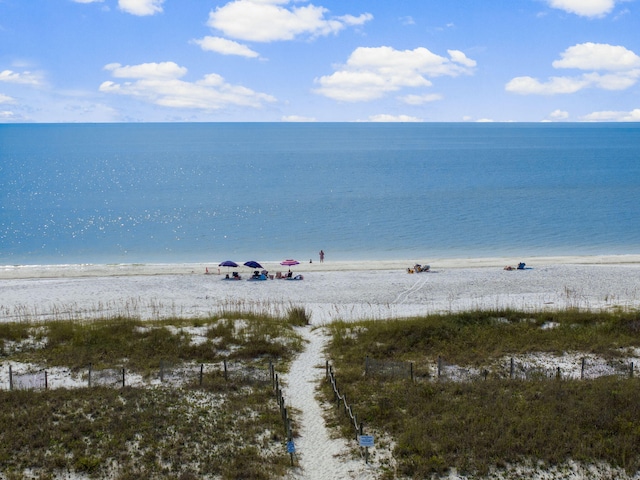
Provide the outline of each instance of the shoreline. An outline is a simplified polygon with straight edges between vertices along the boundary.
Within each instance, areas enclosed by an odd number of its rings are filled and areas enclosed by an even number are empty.
[[[531,268],[553,265],[632,265],[640,264],[640,254],[623,254],[618,255],[537,256],[524,258],[504,257],[452,258],[349,261],[303,262],[291,268],[298,273],[324,272],[373,271],[405,270],[415,264],[430,265],[432,269],[489,268],[502,268],[508,265],[515,266],[521,261]],[[213,275],[223,275],[230,270],[225,267],[218,267],[218,263],[193,262],[195,263],[165,263],[77,264],[21,265],[0,265],[0,280],[11,279],[63,278],[133,276],[182,275],[205,274],[207,270]],[[265,269],[271,272],[286,271],[289,267],[280,265],[280,261],[259,261]],[[240,263],[238,268],[230,269],[246,274],[252,270]]]

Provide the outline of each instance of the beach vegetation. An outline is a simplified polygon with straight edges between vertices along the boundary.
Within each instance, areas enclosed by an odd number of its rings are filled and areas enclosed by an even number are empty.
[[[126,366],[129,370],[145,374],[158,368],[162,360],[175,364],[180,362],[213,363],[229,359],[241,361],[252,361],[256,359],[275,359],[286,364],[291,361],[294,354],[302,348],[301,338],[291,327],[296,324],[290,319],[250,313],[232,315],[223,318],[215,317],[201,318],[197,320],[177,318],[149,321],[120,317],[87,321],[63,320],[41,323],[2,324],[5,328],[0,330],[0,343],[24,341],[21,347],[12,349],[11,358],[15,361],[32,363],[50,367],[65,366],[76,370],[84,368],[90,364],[97,368],[116,365]],[[9,354],[5,348],[0,353],[0,358]],[[37,335],[41,342],[31,341]]]
[[[75,472],[93,478],[277,478],[286,471],[288,457],[282,444],[286,441],[275,401],[269,387],[248,389],[229,384],[217,384],[215,388],[204,387],[166,388],[128,388],[55,389],[44,391],[0,391],[0,454],[4,473],[28,470],[41,475],[51,475],[62,472]]]
[[[288,311],[288,319],[291,325],[298,326],[305,326],[310,325],[311,321],[311,314],[305,307],[299,306],[291,306]]]
[[[577,362],[585,354],[606,364],[624,364],[640,345],[639,312],[594,313],[570,310],[559,312],[478,311],[385,321],[335,322],[327,327],[332,334],[328,352],[334,373],[354,412],[365,427],[365,432],[393,439],[397,477],[429,478],[447,475],[453,469],[465,475],[485,475],[515,465],[538,465],[555,468],[573,461],[588,465],[604,463],[632,475],[640,471],[640,412],[635,406],[640,381],[629,368],[583,378],[578,375],[557,375],[553,360],[572,353]],[[414,377],[366,375],[366,357],[378,359],[410,362],[413,366]],[[540,354],[550,363],[528,375],[511,376],[507,359]],[[462,370],[484,373],[462,377],[436,374],[439,358]],[[332,422],[338,423],[345,438],[353,438],[353,429],[339,409],[334,409]],[[331,402],[333,393],[328,383],[322,388],[327,400]]]
[[[268,375],[268,364],[275,365],[278,372],[285,373],[292,358],[302,347],[302,340],[288,317],[277,317],[266,314],[227,312],[227,316],[192,319],[175,318],[150,321],[121,317],[86,321],[75,319],[40,323],[26,322],[0,324],[0,333],[2,369],[18,364],[46,370],[62,366],[77,372],[90,364],[96,369],[124,366],[146,380],[133,386],[110,385],[72,388],[52,385],[47,389],[9,390],[8,384],[0,387],[0,478],[24,478],[25,472],[38,478],[56,478],[61,475],[75,474],[88,478],[176,478],[252,478],[265,480],[282,477],[291,463],[285,447],[287,439],[278,402]],[[200,364],[216,365],[200,375],[184,375],[179,382],[157,382],[160,365]],[[228,361],[240,365],[246,375],[228,375],[219,365]]]

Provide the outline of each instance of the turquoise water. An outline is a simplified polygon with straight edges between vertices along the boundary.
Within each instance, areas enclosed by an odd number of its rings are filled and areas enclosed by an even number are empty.
[[[315,259],[322,248],[328,260],[503,256],[620,254],[640,252],[640,124],[231,124],[102,124],[0,125],[0,264],[209,262],[229,258],[239,260]]]

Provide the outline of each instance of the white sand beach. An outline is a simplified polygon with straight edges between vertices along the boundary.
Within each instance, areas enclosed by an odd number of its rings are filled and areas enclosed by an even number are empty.
[[[41,320],[128,315],[151,319],[174,316],[193,317],[238,308],[283,313],[291,306],[304,306],[311,315],[311,326],[299,329],[308,341],[306,349],[296,360],[285,379],[285,400],[299,412],[300,437],[296,439],[297,466],[291,474],[291,479],[372,479],[380,477],[379,464],[386,452],[372,450],[372,463],[349,457],[349,451],[356,445],[334,437],[321,420],[324,407],[316,399],[316,387],[323,377],[325,359],[322,352],[327,338],[319,327],[335,320],[382,319],[461,310],[510,308],[528,310],[579,308],[587,310],[636,309],[640,307],[640,255],[580,257],[452,259],[391,261],[304,263],[291,268],[305,278],[301,281],[271,280],[256,282],[245,281],[251,270],[243,266],[237,269],[245,278],[240,281],[223,281],[227,268],[218,269],[217,264],[10,266],[0,267],[0,321]],[[562,473],[532,472],[520,478],[541,478],[568,479],[616,477],[621,472],[596,471],[591,467],[573,466]],[[430,264],[430,272],[409,274],[405,270],[417,263]],[[271,274],[288,269],[275,262],[260,262]],[[527,269],[507,271],[505,265],[515,265],[525,261]]]
[[[598,309],[618,307],[633,308],[640,306],[640,255],[619,256],[555,257],[524,259],[497,258],[348,262],[304,263],[291,268],[293,272],[305,276],[303,281],[270,280],[261,282],[223,281],[226,272],[236,270],[246,279],[252,271],[248,268],[229,269],[212,264],[0,266],[0,320],[68,318],[79,315],[86,316],[136,315],[142,318],[160,318],[176,315],[188,317],[205,315],[225,309],[236,308],[281,311],[292,305],[305,306],[312,315],[312,325],[320,325],[337,319],[350,320],[369,318],[378,319],[473,309],[556,309],[571,308]],[[432,266],[429,272],[408,275],[405,270],[416,263]],[[288,269],[275,262],[260,262],[271,274]],[[504,271],[504,265],[516,266],[521,260],[526,263],[526,270]]]

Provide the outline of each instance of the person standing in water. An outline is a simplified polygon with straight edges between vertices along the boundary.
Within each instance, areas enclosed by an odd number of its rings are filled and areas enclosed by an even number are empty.
[[[320,263],[323,263],[324,261],[324,257],[325,255],[323,250],[322,249],[319,253]]]

